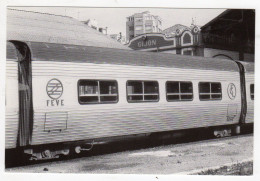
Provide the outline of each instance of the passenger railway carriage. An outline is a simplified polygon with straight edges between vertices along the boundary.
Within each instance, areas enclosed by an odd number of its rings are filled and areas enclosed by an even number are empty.
[[[233,133],[238,134],[240,126],[253,123],[254,77],[254,65],[250,63],[244,63],[235,61],[176,55],[161,53],[142,52],[120,49],[115,47],[109,48],[105,47],[85,45],[65,42],[61,43],[57,42],[38,40],[33,38],[33,33],[28,39],[16,33],[8,36],[7,47],[6,76],[6,128],[5,141],[6,151],[13,150],[19,150],[30,155],[32,159],[40,159],[51,158],[69,154],[73,151],[77,153],[87,149],[86,144],[93,144],[96,140],[119,138],[126,136],[206,127],[213,128],[215,136],[224,136]]]
[[[27,152],[35,156],[34,151],[35,146],[42,145],[40,152],[49,150],[49,144],[58,143],[60,149],[50,154],[67,154],[72,145],[76,150],[98,139],[111,137],[196,128],[226,126],[226,128],[234,128],[244,123],[249,123],[253,121],[253,101],[254,97],[253,65],[226,60],[219,60],[197,57],[180,56],[168,54],[138,52],[125,50],[71,45],[30,42],[20,42],[12,41],[7,43],[7,58],[6,131],[6,149],[21,147]]]

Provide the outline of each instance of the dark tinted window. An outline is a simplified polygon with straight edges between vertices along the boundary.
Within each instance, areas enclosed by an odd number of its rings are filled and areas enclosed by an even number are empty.
[[[251,84],[250,87],[250,96],[253,101],[254,99],[254,84]]]
[[[186,33],[183,38],[183,43],[191,43],[191,36],[187,33]]]
[[[191,101],[193,98],[193,92],[192,83],[190,82],[185,82],[171,81],[167,81],[166,84],[166,95],[167,101]]]
[[[185,50],[187,51],[183,51],[183,55],[192,55],[192,51],[190,50]]]
[[[199,96],[200,100],[221,100],[222,98],[221,84],[220,83],[212,82],[200,82],[199,85]]]
[[[79,80],[78,87],[79,104],[102,103],[114,103],[118,101],[118,88],[117,83],[116,81],[106,80]]]
[[[146,101],[155,102],[159,100],[159,87],[158,82],[154,81],[128,81],[127,84],[127,98],[128,102],[144,102]]]

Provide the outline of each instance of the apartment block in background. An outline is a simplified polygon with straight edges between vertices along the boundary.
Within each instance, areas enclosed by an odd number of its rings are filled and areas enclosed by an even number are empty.
[[[139,13],[135,13],[134,15],[127,17],[126,26],[126,40],[129,41],[135,37],[142,34],[149,33],[160,33],[162,30],[162,21],[160,17],[159,16],[151,15],[149,11],[144,11],[146,12]]]

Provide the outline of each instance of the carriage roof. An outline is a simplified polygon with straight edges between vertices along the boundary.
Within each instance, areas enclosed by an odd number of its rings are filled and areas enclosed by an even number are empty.
[[[176,55],[164,53],[147,52],[128,50],[117,49],[111,48],[98,47],[86,46],[73,45],[61,44],[43,43],[35,42],[26,42],[31,50],[31,55],[32,61],[45,61],[68,62],[88,63],[105,64],[113,64],[122,65],[141,66],[166,67],[192,69],[217,70],[230,71],[239,71],[238,67],[234,61],[201,57],[190,56]]]

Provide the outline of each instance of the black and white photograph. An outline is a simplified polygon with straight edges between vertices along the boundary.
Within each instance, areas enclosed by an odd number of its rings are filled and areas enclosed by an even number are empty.
[[[256,31],[257,7],[251,2],[246,6],[240,6],[244,3],[221,5],[198,6],[194,0],[194,6],[177,4],[164,5],[149,3],[124,5],[119,1],[113,1],[110,5],[101,3],[96,5],[86,3],[78,4],[18,4],[6,2],[3,7],[5,13],[3,47],[4,56],[1,60],[1,98],[1,125],[3,132],[1,143],[2,163],[4,174],[43,174],[66,174],[115,175],[154,175],[153,179],[171,175],[171,180],[176,176],[239,176],[251,179],[258,175],[255,163],[257,156],[255,143],[259,140],[255,126],[257,121],[255,103],[255,82],[260,79],[255,77],[256,39],[259,35]]]

